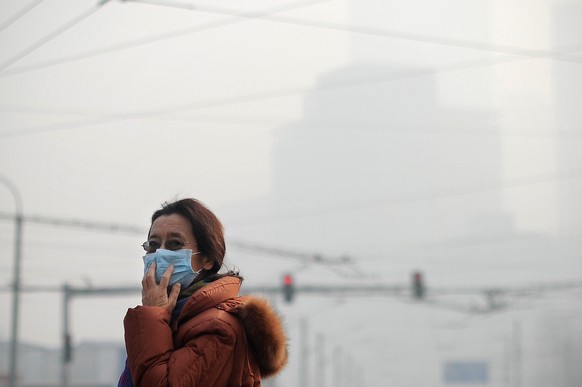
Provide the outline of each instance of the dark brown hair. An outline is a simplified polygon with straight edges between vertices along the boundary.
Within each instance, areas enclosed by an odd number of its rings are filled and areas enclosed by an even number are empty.
[[[195,199],[188,198],[170,202],[166,202],[162,204],[162,208],[154,212],[151,219],[152,224],[158,217],[166,215],[179,214],[189,221],[200,252],[204,256],[213,264],[212,268],[206,272],[211,275],[218,272],[222,266],[226,250],[223,227],[220,221],[213,212],[208,209],[204,204]],[[151,227],[148,236],[151,231]]]

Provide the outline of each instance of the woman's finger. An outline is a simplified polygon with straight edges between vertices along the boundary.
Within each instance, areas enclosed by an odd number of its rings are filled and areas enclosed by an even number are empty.
[[[154,261],[148,268],[144,274],[143,278],[142,279],[142,288],[155,284],[155,276],[156,264]]]
[[[177,283],[172,287],[172,289],[168,299],[168,304],[167,308],[170,310],[173,310],[177,302],[181,287],[181,284]]]
[[[163,289],[167,289],[171,275],[172,274],[174,269],[173,265],[170,265],[166,271],[164,273],[161,278],[159,286]]]

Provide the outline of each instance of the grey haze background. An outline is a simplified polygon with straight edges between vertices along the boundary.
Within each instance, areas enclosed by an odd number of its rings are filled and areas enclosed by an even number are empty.
[[[4,1],[0,6],[0,174],[12,181],[21,193],[25,214],[147,227],[150,214],[164,201],[187,196],[199,197],[222,217],[229,241],[243,241],[299,252],[316,252],[330,258],[350,256],[352,265],[309,264],[229,245],[228,262],[241,270],[247,285],[276,285],[284,272],[293,272],[298,283],[370,283],[407,284],[412,270],[423,270],[429,287],[508,287],[581,280],[581,196],[582,5],[575,1],[316,1],[306,2],[228,1],[166,2],[164,6],[137,2],[44,0],[10,25],[6,24],[24,7],[22,1]],[[490,386],[573,386],[581,383],[582,314],[579,289],[503,300],[508,307],[494,313],[475,314],[439,308],[441,300],[466,307],[484,307],[483,298],[431,299],[427,304],[382,297],[335,299],[299,296],[292,306],[273,299],[285,317],[291,337],[291,364],[278,380],[278,386],[299,383],[300,321],[307,319],[309,331],[309,381],[316,386],[316,361],[323,352],[324,385],[332,385],[338,353],[362,375],[358,380],[368,386],[443,386],[442,365],[451,361],[481,360],[490,364]],[[48,225],[25,224],[22,285],[138,286],[142,270],[141,235],[88,231]],[[139,295],[128,297],[76,299],[73,303],[73,340],[83,341],[122,342],[124,310],[140,303]],[[49,293],[22,296],[20,338],[24,342],[56,347],[61,344],[60,295]],[[5,218],[0,224],[1,286],[12,283],[13,224]],[[10,340],[10,297],[1,292],[0,340]],[[0,210],[7,215],[15,210],[10,192],[3,186],[0,190]],[[54,37],[69,22],[71,27]]]

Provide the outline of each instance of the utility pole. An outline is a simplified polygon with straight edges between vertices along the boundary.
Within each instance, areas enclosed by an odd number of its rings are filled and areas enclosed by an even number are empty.
[[[315,352],[316,356],[316,378],[315,382],[317,387],[325,387],[325,340],[323,334],[319,333],[316,336]]]
[[[309,353],[308,344],[308,323],[306,318],[302,318],[300,321],[300,343],[301,349],[299,369],[300,374],[299,377],[300,383],[300,387],[309,387],[309,376],[308,357]]]
[[[334,347],[333,352],[333,387],[340,387],[343,385],[342,380],[342,352],[340,347]]]
[[[70,308],[69,306],[72,293],[69,285],[65,284],[63,287],[63,300],[62,304],[63,318],[63,337],[62,354],[61,383],[61,387],[69,387],[70,368],[70,364],[72,360],[72,346],[70,328]]]
[[[514,372],[513,387],[521,387],[521,379],[522,375],[521,364],[522,366],[521,357],[521,322],[518,320],[513,320],[513,347],[514,353],[513,370]]]
[[[123,287],[95,288],[75,288],[66,284],[62,286],[63,298],[63,316],[63,336],[61,368],[61,387],[69,387],[70,383],[70,367],[73,357],[73,350],[70,319],[70,303],[74,296],[80,296],[118,295],[138,293],[142,290],[138,286]]]
[[[511,340],[511,336],[505,336],[503,340],[503,352],[504,350],[503,356],[504,360],[503,371],[503,387],[511,387],[511,356],[511,346],[512,342]]]
[[[14,218],[15,222],[14,255],[13,280],[12,315],[11,328],[11,336],[9,360],[9,387],[16,387],[17,383],[18,363],[18,348],[19,344],[18,337],[20,293],[21,286],[20,282],[21,276],[21,261],[22,231],[23,217],[21,196],[17,188],[11,181],[0,175],[0,180],[10,191],[14,197],[15,207],[15,214]]]

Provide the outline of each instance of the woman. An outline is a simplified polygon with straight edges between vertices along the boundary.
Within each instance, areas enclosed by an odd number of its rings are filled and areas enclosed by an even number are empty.
[[[119,381],[120,386],[261,386],[261,378],[276,375],[287,363],[287,342],[280,318],[265,300],[249,296],[238,297],[238,293],[242,279],[234,272],[219,274],[225,254],[225,245],[222,225],[216,216],[198,200],[185,199],[166,204],[153,214],[147,241],[142,244],[147,253],[144,257],[144,276],[142,282],[142,305],[127,311],[124,321],[127,356],[126,367]]]

